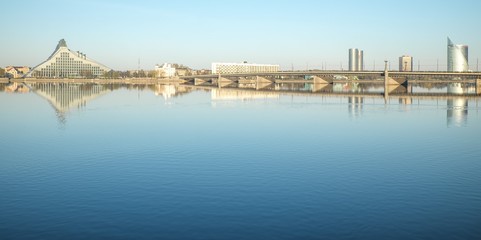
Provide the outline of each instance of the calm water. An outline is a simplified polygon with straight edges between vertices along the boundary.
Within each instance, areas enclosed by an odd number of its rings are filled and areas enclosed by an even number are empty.
[[[28,87],[0,84],[0,91],[0,239],[86,239],[99,238],[146,239],[481,239],[481,98],[473,97],[476,91],[470,84],[450,85],[409,86],[411,93],[451,93],[459,96],[441,97],[386,98],[359,94],[383,92],[376,86],[331,85],[321,86],[288,84],[268,86],[256,92],[251,86],[238,86],[244,89],[174,87],[158,85],[146,86],[35,84]],[[354,93],[348,95],[332,93]]]

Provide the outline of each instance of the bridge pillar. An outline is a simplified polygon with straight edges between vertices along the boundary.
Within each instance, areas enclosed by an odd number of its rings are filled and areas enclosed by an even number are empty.
[[[227,78],[221,77],[219,75],[218,81],[217,79],[218,83],[220,82],[225,83],[231,83],[235,81],[232,80]]]
[[[404,79],[396,79],[389,77],[386,79],[384,80],[387,81],[387,85],[401,85],[405,83],[407,81]]]
[[[476,79],[476,94],[481,94],[481,79]]]
[[[389,77],[388,66],[388,62],[386,59],[385,63],[384,78],[384,97],[385,103],[386,105],[389,95],[388,85]]]
[[[273,83],[274,81],[268,79],[263,77],[257,76],[256,77],[256,83]]]
[[[312,86],[312,92],[318,92],[324,89],[328,90],[327,88],[329,85],[332,91],[332,86],[331,84],[321,83],[314,83]]]
[[[316,84],[331,84],[334,82],[331,80],[326,80],[322,78],[317,76],[313,76],[313,83]]]
[[[268,86],[274,82],[275,81],[272,81],[263,77],[257,76],[256,77],[256,90],[260,90],[258,89],[265,88],[267,86]]]
[[[220,88],[224,86],[226,86],[234,82],[234,81],[227,78],[222,77],[219,73],[217,80],[218,87]]]
[[[240,84],[251,84],[255,82],[256,81],[248,79],[245,77],[239,77],[238,82]]]
[[[196,86],[206,82],[206,80],[205,79],[195,78],[194,81],[194,85],[196,85]]]

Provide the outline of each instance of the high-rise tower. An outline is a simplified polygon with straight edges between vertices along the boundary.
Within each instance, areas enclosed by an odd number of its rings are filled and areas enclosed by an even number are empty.
[[[468,71],[469,67],[468,62],[468,46],[466,45],[459,44],[455,44],[451,41],[449,37],[446,39],[448,40],[447,49],[447,71],[450,72],[464,72]]]
[[[413,57],[405,55],[399,57],[399,71],[406,71],[410,72],[413,71]]]
[[[348,70],[351,71],[363,71],[364,67],[363,54],[363,50],[360,50],[356,48],[352,48],[350,49],[349,50],[349,66]]]

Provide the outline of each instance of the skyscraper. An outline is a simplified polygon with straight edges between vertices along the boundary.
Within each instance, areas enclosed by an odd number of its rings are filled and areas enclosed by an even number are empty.
[[[352,48],[350,49],[349,50],[349,66],[348,70],[351,71],[363,71],[364,67],[363,54],[363,50],[360,50],[356,48]]]
[[[407,72],[413,71],[413,57],[405,55],[399,57],[399,71],[409,71]]]
[[[450,72],[464,72],[468,71],[469,67],[468,62],[468,46],[466,45],[459,44],[455,44],[451,41],[449,37],[446,39],[448,40],[447,49],[447,66],[448,64],[447,71]]]

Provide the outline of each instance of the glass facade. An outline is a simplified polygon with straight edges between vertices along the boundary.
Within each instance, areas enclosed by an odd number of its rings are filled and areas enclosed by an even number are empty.
[[[362,71],[364,70],[363,51],[356,48],[352,48],[350,49],[349,50],[349,59],[348,70],[351,71]]]
[[[92,60],[87,58],[85,54],[78,52],[71,51],[67,46],[65,40],[61,39],[54,52],[47,60],[36,67],[29,72],[25,77],[50,78],[93,78],[102,76],[105,73],[110,71],[111,69],[100,64]]]
[[[468,47],[467,45],[455,44],[448,38],[447,55],[447,71],[450,72],[465,72],[469,70],[468,57]]]

